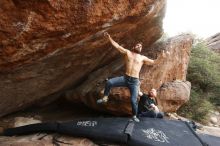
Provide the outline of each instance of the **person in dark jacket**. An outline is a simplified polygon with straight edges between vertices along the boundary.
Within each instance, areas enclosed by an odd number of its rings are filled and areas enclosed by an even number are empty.
[[[160,112],[157,106],[157,99],[156,101],[157,91],[155,89],[151,89],[148,93],[149,94],[147,94],[140,92],[139,93],[140,99],[138,105],[138,116],[140,117],[144,117],[159,118],[163,118],[164,114],[163,112]]]

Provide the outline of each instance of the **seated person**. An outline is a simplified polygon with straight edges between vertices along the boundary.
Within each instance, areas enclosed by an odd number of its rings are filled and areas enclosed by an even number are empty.
[[[139,93],[140,99],[138,105],[138,116],[140,117],[144,117],[159,118],[163,118],[164,114],[164,113],[159,111],[158,107],[155,105],[157,105],[156,94],[157,96],[157,91],[155,89],[151,89],[148,93],[149,94],[147,94],[140,92]]]

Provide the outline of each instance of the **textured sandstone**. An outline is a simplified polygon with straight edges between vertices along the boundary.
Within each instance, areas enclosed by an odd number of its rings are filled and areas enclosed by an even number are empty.
[[[168,82],[162,85],[159,90],[158,95],[158,102],[162,110],[168,112],[173,112],[177,111],[179,107],[188,101],[190,97],[190,92],[191,86],[190,82],[186,81],[185,82],[176,80],[177,81],[169,82]]]
[[[216,52],[220,54],[220,33],[218,33],[206,39],[206,41],[207,47]]]
[[[193,40],[192,36],[187,34],[183,34],[164,41],[159,42],[148,48],[144,48],[143,54],[151,58],[155,59],[162,50],[166,50],[170,52],[170,56],[164,59],[160,64],[152,66],[144,65],[140,74],[141,82],[141,87],[140,87],[143,92],[147,92],[150,88],[154,88],[159,89],[163,83],[171,82],[175,80],[185,81],[191,48]],[[101,98],[103,95],[103,90],[106,78],[123,75],[124,68],[123,67],[123,58],[122,56],[110,64],[96,71],[89,76],[87,80],[83,83],[76,89],[68,92],[67,98],[74,101],[78,98],[84,103],[89,106],[95,109],[107,111],[117,115],[131,114],[130,101],[130,93],[128,89],[121,87],[112,89],[110,95],[110,99],[109,103],[101,106],[98,106],[96,103],[97,98]],[[177,85],[172,88],[173,92],[169,88],[161,90],[161,96],[159,97],[161,101],[168,102],[164,100],[172,100],[171,104],[175,103],[174,107],[166,107],[166,103],[160,103],[163,107],[164,111],[175,111],[184,103],[189,99],[190,91],[190,85],[185,87],[182,82],[179,84],[175,82],[167,85]],[[169,97],[168,92],[173,94]],[[168,91],[167,95],[164,90]],[[179,89],[182,92],[178,92]],[[169,106],[171,105],[167,104]]]
[[[0,116],[25,108],[37,102],[46,101],[45,103],[55,100],[65,89],[77,87],[90,73],[111,62],[118,57],[118,52],[113,50],[107,41],[102,35],[106,30],[118,41],[123,45],[129,48],[137,41],[144,41],[146,47],[155,42],[162,34],[162,21],[164,14],[166,1],[160,0],[119,0],[121,1],[109,0],[92,1],[88,0],[61,0],[57,1],[49,0],[38,1],[34,0],[0,0],[0,81]]]

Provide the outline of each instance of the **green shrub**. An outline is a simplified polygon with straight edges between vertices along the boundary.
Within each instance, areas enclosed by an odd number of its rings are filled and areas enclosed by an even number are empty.
[[[204,43],[200,42],[201,43],[197,43],[192,49],[189,66],[188,69],[187,80],[189,80],[192,84],[194,89],[200,89],[205,92],[217,87],[220,85],[220,56],[217,54],[211,51],[206,47]]]
[[[210,111],[214,109],[213,105],[207,100],[204,98],[200,96],[202,95],[193,90],[191,90],[191,96],[189,102],[188,102],[184,105],[178,110],[178,114],[187,118],[192,119],[196,121],[200,122],[204,124],[206,124],[208,120],[208,115]]]
[[[202,41],[200,41],[193,46],[191,53],[187,76],[187,80],[191,82],[192,86],[191,94],[189,102],[188,102],[179,109],[178,112],[181,115],[199,122],[206,123],[210,110],[213,110],[215,105],[220,105],[220,56],[216,53],[215,53],[208,49]]]

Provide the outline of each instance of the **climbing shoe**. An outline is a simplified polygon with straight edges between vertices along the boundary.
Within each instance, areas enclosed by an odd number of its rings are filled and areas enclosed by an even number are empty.
[[[133,116],[132,119],[134,122],[140,122],[140,120],[135,116]]]
[[[108,98],[102,98],[97,100],[97,104],[107,103],[108,102]]]

